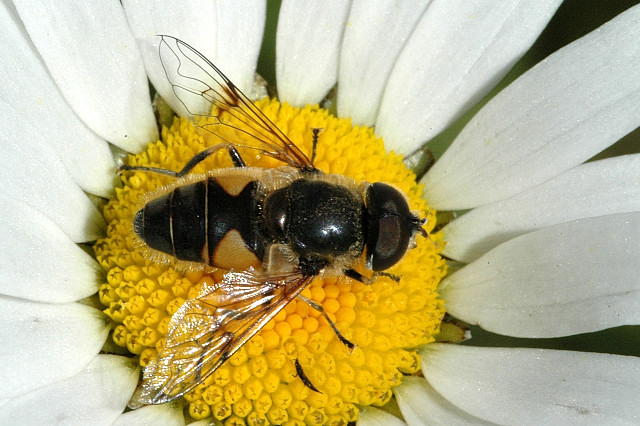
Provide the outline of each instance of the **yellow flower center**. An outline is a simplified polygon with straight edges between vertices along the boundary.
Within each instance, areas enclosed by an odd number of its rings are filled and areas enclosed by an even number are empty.
[[[415,374],[421,369],[415,348],[433,341],[444,315],[444,304],[436,293],[437,285],[446,272],[446,264],[439,254],[443,246],[440,234],[432,234],[429,238],[417,237],[417,247],[409,251],[402,260],[387,272],[402,277],[398,282],[382,275],[369,286],[346,277],[316,278],[301,294],[322,305],[341,333],[358,346],[351,352],[338,338],[322,314],[301,300],[294,300],[215,372],[185,396],[188,415],[195,420],[212,416],[226,424],[345,424],[358,418],[358,405],[384,405],[391,399],[393,388],[401,383],[403,374]],[[148,259],[132,234],[132,219],[144,202],[144,194],[170,182],[173,178],[153,173],[139,171],[122,175],[123,187],[116,189],[116,197],[103,209],[108,225],[107,237],[95,243],[96,257],[108,273],[99,293],[104,311],[116,324],[112,334],[113,341],[138,356],[142,367],[155,359],[163,347],[171,317],[187,299],[194,298],[205,283],[218,282],[226,271],[220,270],[210,274],[183,271]],[[405,167],[400,156],[386,153],[382,142],[369,128],[352,127],[350,121],[336,118],[315,105],[300,109],[266,99],[255,103],[308,157],[312,149],[312,129],[321,128],[314,165],[325,173],[345,175],[359,181],[391,183],[407,194],[411,208],[429,219],[425,227],[429,232],[435,224],[435,214],[420,197],[422,191],[412,172]],[[162,140],[149,145],[146,151],[129,159],[130,164],[180,170],[193,156],[213,143],[188,120],[176,118],[172,126],[162,130]],[[224,149],[196,166],[192,173],[201,173],[214,168],[233,167],[228,153]],[[258,156],[250,151],[240,151],[248,166],[271,167],[282,165],[272,159]],[[309,381],[321,392],[315,392],[305,385],[296,372],[296,358]]]

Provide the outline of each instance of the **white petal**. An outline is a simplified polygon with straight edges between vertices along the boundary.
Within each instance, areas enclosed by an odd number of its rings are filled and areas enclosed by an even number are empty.
[[[430,344],[422,352],[424,374],[433,388],[453,404],[480,418],[502,424],[568,425],[573,424],[635,424],[640,416],[640,406],[637,402],[640,391],[640,359],[635,357],[603,354],[533,349],[485,348],[458,345]]]
[[[429,172],[424,180],[426,197],[434,208],[449,210],[470,208],[506,198],[545,181],[581,163],[615,142],[640,124],[640,79],[637,74],[640,66],[640,5],[621,14],[598,29],[555,53],[520,77],[489,102],[467,125],[442,157]]]
[[[474,425],[491,424],[469,414],[452,404],[435,391],[424,378],[409,376],[403,377],[402,384],[393,390],[396,397],[403,416],[409,425]]]
[[[58,226],[42,214],[20,201],[6,195],[0,194],[0,234],[5,235],[0,241],[0,294],[37,301],[53,303],[69,302],[82,299],[96,293],[101,269],[92,257],[69,239]]]
[[[126,0],[124,4],[125,10],[141,49],[147,73],[155,88],[174,110],[184,116],[189,116],[188,112],[207,113],[209,105],[189,105],[187,110],[174,95],[159,56],[158,46],[160,39],[155,35],[170,35],[188,43],[217,66],[244,92],[250,94],[254,79],[257,60],[264,28],[266,5],[263,0],[253,0],[233,1],[223,0],[203,2],[199,1],[178,1],[153,3],[137,0]]]
[[[106,339],[109,327],[104,315],[96,309],[81,304],[47,304],[30,302],[0,296],[0,341],[4,342],[0,359],[0,376],[2,380],[0,387],[0,399],[14,397],[72,376],[84,368],[98,354]]]
[[[110,355],[99,355],[81,372],[70,378],[36,390],[23,396],[0,402],[0,424],[30,424],[101,425],[111,425],[124,410],[137,384],[139,372],[127,358]]]
[[[522,337],[555,337],[594,331],[616,326],[640,323],[640,212],[634,212],[583,219],[542,229],[516,238],[502,244],[445,279],[441,284],[439,292],[446,302],[448,312],[458,318],[497,333]]]
[[[72,179],[67,170],[47,143],[40,143],[42,136],[29,121],[23,119],[18,111],[11,108],[7,109],[0,106],[3,119],[12,124],[0,134],[0,155],[3,161],[0,171],[1,193],[15,198],[42,212],[54,222],[74,241],[78,242],[94,240],[102,235],[105,225],[102,217],[94,205]]]
[[[67,2],[63,5],[42,0],[30,1],[19,0],[15,1],[18,12],[54,80],[73,109],[90,128],[103,138],[128,151],[137,151],[151,141],[157,139],[157,130],[150,102],[147,80],[140,55],[121,8],[117,2],[89,2],[79,1]]]
[[[246,94],[250,94],[254,83],[256,67],[264,30],[266,13],[266,2],[262,0],[217,0],[218,42],[218,53],[216,64],[235,85]]]
[[[438,134],[487,94],[534,42],[561,2],[557,0],[495,2],[459,0],[436,0],[427,9],[399,57],[385,90],[376,125],[376,133],[384,138],[387,148],[404,154],[412,152],[420,145]]]
[[[147,406],[122,414],[112,426],[153,426],[157,425],[170,426],[180,426],[185,424],[182,408],[178,403],[168,403],[159,405]],[[209,426],[210,422],[204,424]]]
[[[337,81],[339,51],[351,1],[333,0],[319,2],[311,0],[284,0],[281,5],[276,38],[276,73],[279,98],[295,106],[319,103]]]
[[[367,407],[362,407],[359,413],[357,424],[359,426],[398,426],[407,425],[405,423],[393,415],[387,412],[372,406],[365,406]]]
[[[217,48],[216,1],[212,0],[202,1],[192,0],[182,1],[176,0],[151,3],[143,0],[124,0],[123,5],[127,19],[134,34],[137,39],[155,38],[156,35],[169,35],[180,39],[198,48],[200,52],[213,61],[217,58]],[[158,74],[163,74],[160,67]]]
[[[196,104],[183,105],[174,94],[174,90],[167,77],[167,73],[175,73],[179,64],[175,63],[165,64],[161,63],[159,50],[160,40],[159,35],[167,35],[178,38],[192,46],[209,60],[215,63],[217,59],[217,22],[216,1],[210,0],[205,2],[193,1],[182,2],[178,1],[157,2],[151,3],[139,0],[126,0],[124,5],[127,16],[138,43],[143,59],[146,71],[153,86],[162,97],[177,113],[185,117],[191,115],[189,112],[201,114],[210,112],[210,105],[198,97]]]
[[[508,199],[477,208],[458,218],[449,224],[443,229],[446,246],[443,252],[448,257],[468,263],[499,244],[517,236],[540,228],[577,219],[617,213],[640,211],[640,154],[636,154],[587,163],[576,167],[542,184]]]
[[[350,11],[342,45],[338,75],[338,115],[345,117],[350,117],[354,124],[369,126],[374,124],[385,85],[392,68],[401,50],[430,1],[416,0],[399,2],[392,0],[376,1],[376,7],[371,7],[371,2],[364,0],[355,0]]]
[[[6,3],[1,3],[0,8],[0,43],[3,47],[3,59],[0,64],[0,114],[3,118],[2,125],[2,133],[10,132],[17,142],[27,137],[36,138],[36,145],[46,144],[51,146],[77,184],[90,193],[106,196],[112,192],[115,169],[113,159],[107,144],[81,122],[65,101],[35,51],[14,12],[10,11]],[[20,121],[28,122],[37,132],[20,137]]]

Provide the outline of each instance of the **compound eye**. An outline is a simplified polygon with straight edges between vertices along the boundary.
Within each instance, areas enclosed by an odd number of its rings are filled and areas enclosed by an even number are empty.
[[[409,209],[406,199],[402,193],[390,185],[378,182],[371,185],[368,189],[366,195],[367,221],[367,235],[366,239],[367,253],[367,260],[373,271],[382,271],[389,268],[398,262],[405,254],[415,231],[414,218]]]

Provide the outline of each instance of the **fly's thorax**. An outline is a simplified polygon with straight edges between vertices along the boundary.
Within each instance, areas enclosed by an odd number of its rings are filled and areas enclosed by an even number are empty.
[[[336,263],[351,263],[359,258],[364,249],[364,201],[362,195],[354,181],[339,175],[326,175],[319,172],[301,174],[289,184],[273,191],[264,198],[262,214],[266,231],[275,243],[284,244],[301,259],[310,260],[323,260],[329,265]]]

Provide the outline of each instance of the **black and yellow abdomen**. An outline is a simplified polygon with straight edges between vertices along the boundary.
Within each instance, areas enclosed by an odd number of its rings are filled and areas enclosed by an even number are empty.
[[[229,169],[230,173],[221,173],[187,184],[178,184],[168,192],[148,202],[135,216],[133,226],[136,233],[149,247],[172,256],[177,260],[202,263],[226,269],[242,270],[260,266],[264,248],[260,236],[256,219],[258,207],[256,199],[256,192],[258,185],[255,174],[246,169]]]

